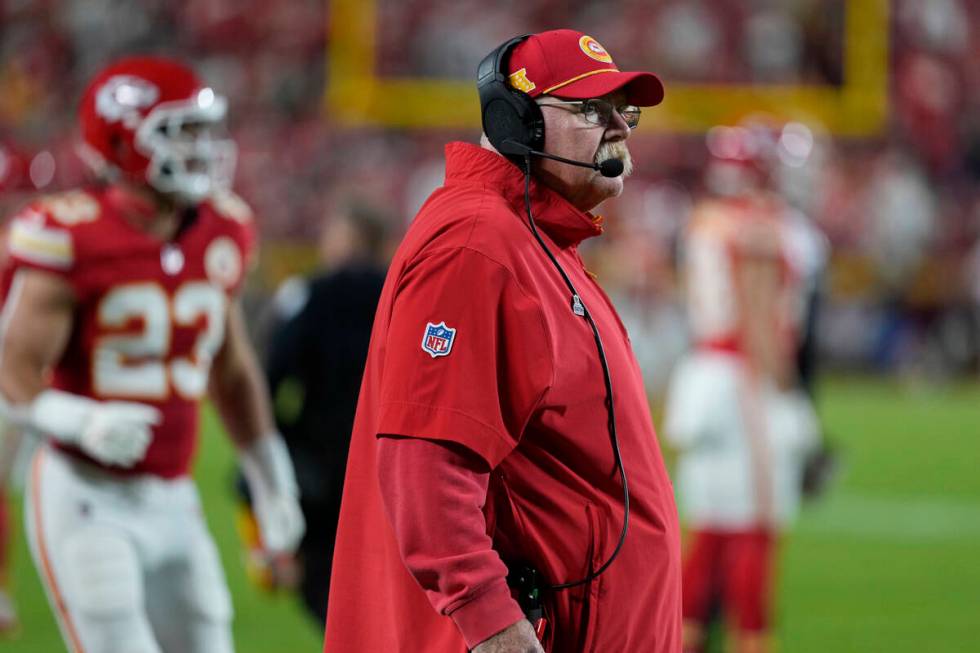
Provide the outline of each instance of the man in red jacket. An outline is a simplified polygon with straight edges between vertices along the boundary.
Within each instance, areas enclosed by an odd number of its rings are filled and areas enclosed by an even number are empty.
[[[660,103],[664,88],[652,73],[621,73],[596,39],[568,29],[514,39],[492,53],[479,68],[485,136],[481,147],[460,142],[447,145],[446,185],[434,192],[412,224],[391,265],[376,317],[353,435],[335,553],[326,632],[325,652],[427,653],[569,651],[680,652],[680,556],[676,508],[651,421],[641,376],[626,332],[604,292],[584,268],[577,244],[602,232],[601,218],[588,212],[605,199],[619,195],[632,164],[625,143],[643,107]],[[508,564],[513,582],[524,564],[536,570],[537,587],[521,594],[508,585]],[[626,516],[622,467],[629,477],[628,537],[620,542]],[[520,103],[512,116],[495,101]],[[605,360],[600,359],[592,324],[601,337]],[[544,154],[578,161],[580,165],[548,159]],[[614,452],[613,420],[621,457]],[[527,217],[532,212],[539,242]]]

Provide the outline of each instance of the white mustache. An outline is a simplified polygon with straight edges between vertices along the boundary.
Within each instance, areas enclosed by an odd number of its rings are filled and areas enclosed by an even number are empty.
[[[633,165],[630,153],[624,141],[609,141],[601,144],[595,155],[594,162],[598,164],[602,161],[609,159],[618,159],[622,161],[623,165],[623,178],[630,176],[633,170]]]

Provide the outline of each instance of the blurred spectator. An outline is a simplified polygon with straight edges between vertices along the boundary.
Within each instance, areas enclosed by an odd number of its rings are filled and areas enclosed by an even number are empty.
[[[762,82],[780,81],[792,78],[800,69],[801,65],[803,41],[801,37],[799,24],[792,18],[787,8],[771,7],[759,11],[749,18],[743,37],[742,45],[749,65],[754,72],[753,78]]]
[[[299,549],[303,571],[299,587],[306,606],[319,621],[325,621],[333,549],[352,426],[375,312],[384,281],[387,262],[386,215],[360,199],[348,202],[327,219],[320,238],[321,270],[308,279],[287,279],[274,299],[279,325],[273,328],[268,349],[267,375],[274,402],[277,424],[287,443],[295,465],[308,529]]]
[[[23,188],[29,181],[29,158],[11,143],[0,140],[0,194],[6,194],[11,191]]]
[[[685,79],[704,80],[710,77],[720,69],[724,72],[728,58],[722,55],[725,48],[722,17],[703,2],[671,2],[664,10],[655,32],[651,32],[652,42],[657,43],[656,56],[650,58],[660,63],[667,71]]]

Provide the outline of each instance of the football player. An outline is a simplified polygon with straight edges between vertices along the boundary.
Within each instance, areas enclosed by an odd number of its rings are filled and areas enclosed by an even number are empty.
[[[231,651],[231,603],[215,545],[207,529],[189,469],[198,441],[201,400],[210,396],[240,454],[265,547],[272,553],[292,550],[305,530],[292,466],[280,436],[275,432],[263,378],[248,338],[238,295],[253,251],[254,226],[249,208],[229,190],[235,158],[234,143],[218,136],[228,105],[187,67],[169,59],[147,57],[118,60],[96,76],[85,92],[79,110],[84,158],[100,175],[100,184],[40,199],[19,213],[12,222],[5,279],[7,296],[0,319],[0,391],[7,416],[18,426],[46,438],[34,458],[25,496],[29,545],[69,651],[146,653],[164,651],[221,653]]]
[[[791,236],[787,203],[769,190],[769,145],[752,139],[753,134],[740,126],[722,134],[706,176],[710,195],[696,205],[683,242],[688,315],[694,348],[677,366],[671,380],[665,416],[665,435],[680,451],[677,475],[678,499],[689,527],[683,574],[684,653],[703,653],[712,618],[719,607],[732,628],[735,642],[730,650],[740,653],[763,653],[769,650],[769,627],[776,546],[782,529],[792,517],[799,501],[804,460],[818,442],[818,425],[808,398],[798,387],[796,353],[804,303],[803,271]]]

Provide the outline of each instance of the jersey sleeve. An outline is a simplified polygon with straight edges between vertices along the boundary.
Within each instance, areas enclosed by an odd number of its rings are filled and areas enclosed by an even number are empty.
[[[239,244],[242,254],[243,262],[241,275],[232,290],[237,294],[241,291],[249,274],[257,268],[258,262],[258,235],[254,221],[247,224],[241,225],[235,238]]]
[[[102,217],[102,207],[97,198],[85,190],[75,190],[42,197],[31,203],[12,219],[7,245],[10,262],[15,266],[31,267],[58,273],[69,277],[73,275],[86,255],[78,237],[81,230]]]
[[[5,264],[9,271],[25,268],[36,269],[57,274],[72,282],[78,263],[78,250],[73,225],[66,224],[53,215],[43,204],[35,203],[25,208],[15,215],[10,222],[6,242],[6,259]]]
[[[694,339],[707,340],[727,336],[734,327],[736,307],[730,279],[731,261],[725,242],[718,232],[696,228],[687,234],[684,244],[684,263],[685,285],[688,304],[688,317]]]
[[[547,327],[539,301],[519,287],[509,269],[476,251],[463,248],[430,254],[406,269],[396,290],[384,350],[384,368],[381,385],[381,415],[377,433],[460,443],[483,458],[493,468],[519,443],[524,427],[553,381],[553,359]]]
[[[236,294],[240,291],[248,274],[257,263],[258,233],[252,209],[241,197],[230,191],[222,191],[211,198],[208,203],[211,210],[218,215],[224,225],[223,229],[233,240],[240,254],[240,263],[237,267],[237,277],[228,287],[229,292]],[[210,264],[221,267],[226,262],[221,258],[224,254],[219,248],[218,253],[209,254],[213,259]]]

